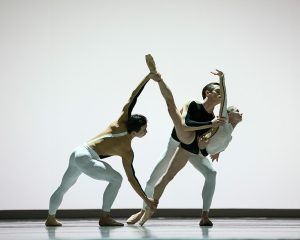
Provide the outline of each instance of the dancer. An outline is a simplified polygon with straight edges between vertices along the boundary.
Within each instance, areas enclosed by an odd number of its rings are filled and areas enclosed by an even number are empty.
[[[208,159],[201,154],[198,155],[192,154],[187,151],[183,149],[184,145],[176,136],[177,128],[172,134],[168,144],[167,150],[157,165],[154,169],[148,182],[145,191],[148,196],[153,196],[158,201],[166,185],[186,163],[188,159],[193,166],[203,174],[205,178],[205,182],[202,194],[203,198],[203,211],[200,223],[201,226],[212,226],[212,222],[208,219],[208,213],[214,192],[216,172],[212,167]],[[229,122],[224,125],[210,131],[199,139],[200,151],[205,155],[211,153],[212,160],[218,160],[219,153],[225,149],[231,140],[231,133],[236,124],[241,121],[241,115],[236,108],[228,108]],[[227,106],[226,91],[224,83],[224,77],[222,72],[218,71],[216,73],[212,73],[220,77],[222,101],[220,109],[220,115],[227,117],[226,104]],[[140,224],[143,225],[146,220],[151,216],[152,211],[145,212],[145,204],[143,209],[130,217],[127,221],[128,224],[133,224],[141,219]],[[190,103],[185,105],[184,109],[195,109],[194,111],[190,111],[189,114],[184,113],[185,120],[192,115],[197,116],[195,113],[200,114],[201,104],[197,106],[197,103],[193,102],[194,108]],[[207,102],[212,102],[209,99],[209,93],[213,89],[207,90],[215,84],[209,84],[202,90],[202,95],[204,99],[202,107],[203,106],[207,108]],[[169,106],[172,106],[172,98],[166,93],[168,89],[164,83],[160,83],[161,79],[159,82],[161,90],[167,102],[169,113],[170,113]],[[164,176],[163,174],[167,169],[167,172]],[[154,185],[157,184],[154,192]],[[207,139],[211,138],[210,143]],[[199,116],[196,118],[199,122]],[[195,120],[192,124],[196,124]],[[179,148],[176,152],[177,146]],[[191,122],[190,120],[185,122]]]
[[[207,99],[205,99],[205,103],[206,108],[193,101],[186,104],[180,112],[177,108],[172,93],[168,86],[164,82],[160,75],[157,71],[153,57],[149,53],[146,57],[146,61],[151,73],[153,73],[151,76],[153,80],[159,83],[160,90],[166,102],[169,114],[174,124],[172,135],[177,141],[179,141],[187,148],[193,149],[192,151],[198,152],[197,141],[196,135],[202,136],[202,138],[207,140],[214,135],[219,126],[223,125],[225,122],[225,118],[218,116],[214,118],[213,109],[217,104],[222,103],[220,110],[223,109],[224,96],[223,87],[221,93],[219,83],[211,83],[205,86],[202,92],[203,96],[207,94]],[[219,73],[212,73],[216,75],[224,73],[221,72]],[[208,109],[209,113],[206,111]]]
[[[102,211],[100,217],[99,226],[122,226],[125,224],[115,221],[110,214],[111,207],[117,195],[122,182],[122,176],[110,166],[104,158],[112,156],[120,156],[122,159],[123,166],[129,181],[131,185],[136,192],[150,208],[155,208],[156,202],[152,199],[147,197],[135,175],[133,164],[134,154],[131,145],[131,140],[136,137],[142,138],[147,132],[147,119],[143,115],[131,114],[138,97],[149,80],[151,74],[148,74],[141,82],[133,92],[128,102],[123,108],[121,115],[117,120],[109,125],[108,128],[84,144],[76,148],[71,155],[69,161],[69,165],[63,177],[60,185],[50,198],[49,210],[49,214],[45,224],[47,226],[61,226],[62,224],[56,219],[55,214],[61,203],[64,195],[75,183],[80,175],[83,173],[94,179],[107,181],[109,183],[104,192],[103,197]]]

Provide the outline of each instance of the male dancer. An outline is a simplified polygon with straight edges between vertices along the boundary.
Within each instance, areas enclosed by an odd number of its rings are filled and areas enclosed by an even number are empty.
[[[194,154],[198,150],[196,145],[188,147],[184,144],[176,137],[177,130],[172,133],[167,150],[161,160],[154,169],[148,182],[145,191],[148,196],[152,196],[158,201],[165,187],[168,183],[185,164],[188,160],[205,176],[205,182],[202,195],[203,197],[203,211],[200,223],[201,226],[212,226],[212,222],[208,219],[208,211],[210,207],[215,186],[215,178],[216,172],[212,167],[208,159],[201,154],[197,155],[187,153],[194,150]],[[241,115],[236,110],[232,108],[229,114],[229,123],[225,124],[225,126],[220,126],[218,131],[215,131],[215,136],[212,137],[210,144],[205,151],[204,147],[208,144],[207,139],[201,138],[199,142],[200,150],[204,155],[212,154],[211,156],[213,160],[217,160],[219,155],[218,150],[223,151],[229,143],[231,139],[232,126],[234,127],[241,119]],[[193,102],[194,105],[188,104],[183,108],[191,110],[184,112],[186,123],[200,124],[192,120],[199,120],[200,116],[197,117],[197,110],[201,110],[201,104]],[[127,221],[128,224],[134,224],[141,218],[140,224],[142,225],[151,215],[151,211],[145,212],[143,208],[140,212],[131,216]],[[167,103],[169,112],[174,123],[174,118],[170,112],[170,107],[172,108],[174,102],[167,87],[162,81],[162,78],[159,82],[161,91]],[[222,72],[218,71],[214,75],[219,75],[222,88],[221,93],[223,99],[221,111],[222,115],[227,117],[226,104],[226,94],[224,82],[224,77]],[[202,94],[204,99],[203,106],[209,109],[209,102],[213,102],[211,96],[209,96],[213,84],[208,84],[203,90]],[[197,119],[186,119],[193,116]],[[157,184],[154,192],[154,186],[156,182]],[[162,174],[167,170],[166,175]],[[176,152],[176,150],[179,145],[179,148]],[[210,112],[212,113],[213,109]]]
[[[75,183],[80,175],[83,173],[94,179],[108,181],[109,183],[104,192],[102,210],[99,222],[99,226],[122,226],[125,224],[115,221],[110,214],[111,207],[117,195],[122,182],[122,176],[110,166],[104,158],[112,156],[120,156],[122,159],[123,166],[130,183],[136,192],[150,208],[155,208],[156,202],[152,199],[147,197],[135,175],[133,165],[134,154],[131,145],[131,140],[136,137],[142,138],[147,132],[147,119],[143,115],[131,114],[138,98],[146,84],[151,78],[149,73],[141,82],[133,92],[128,102],[123,108],[121,115],[116,121],[112,123],[102,132],[84,144],[76,148],[70,156],[69,165],[63,177],[60,185],[50,198],[49,210],[49,214],[45,224],[47,226],[61,226],[62,224],[56,219],[55,214],[61,203],[64,195]]]

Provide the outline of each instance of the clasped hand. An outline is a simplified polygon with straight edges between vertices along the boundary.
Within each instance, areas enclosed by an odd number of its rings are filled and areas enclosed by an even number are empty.
[[[150,79],[152,79],[157,82],[158,82],[162,81],[161,74],[159,73],[150,73],[149,75]]]
[[[147,204],[150,208],[151,209],[155,210],[155,208],[156,210],[159,202],[159,201],[152,198],[148,198],[148,200]]]

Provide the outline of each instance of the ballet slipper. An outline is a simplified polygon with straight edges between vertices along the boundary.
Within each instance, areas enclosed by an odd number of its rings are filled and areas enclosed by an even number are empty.
[[[143,215],[145,211],[145,210],[142,209],[141,211],[132,215],[130,215],[132,216],[128,218],[126,222],[128,223],[126,224],[134,224],[140,220]]]
[[[157,72],[155,62],[152,56],[150,55],[152,54],[149,54],[145,56],[146,62],[148,67],[150,71],[150,73],[154,73],[156,74]]]
[[[55,215],[48,215],[47,220],[46,218],[45,224],[46,226],[50,226],[57,227],[62,226],[62,223],[56,219]]]
[[[102,226],[124,226],[124,224],[120,222],[117,221],[111,217],[110,213],[107,212],[103,212],[101,215],[101,216],[99,220],[99,225]]]
[[[139,222],[139,225],[142,226],[143,226],[146,221],[154,214],[155,210],[151,209],[148,207],[147,208],[146,206],[145,211]]]
[[[199,224],[201,226],[206,226],[210,227],[214,225],[213,224],[208,217],[204,216],[202,216]]]

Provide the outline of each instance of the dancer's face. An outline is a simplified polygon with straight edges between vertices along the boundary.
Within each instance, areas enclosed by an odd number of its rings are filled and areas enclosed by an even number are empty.
[[[237,123],[238,123],[242,121],[242,116],[244,114],[240,112],[239,109],[237,109],[237,108],[233,110],[228,113],[229,122],[230,121]]]
[[[220,86],[216,85],[214,85],[214,89],[211,91],[207,93],[207,96],[210,100],[211,101],[216,104],[219,104],[221,101]]]
[[[146,135],[147,133],[147,124],[145,124],[145,126],[144,124],[138,132],[136,132],[136,136],[140,138]]]

